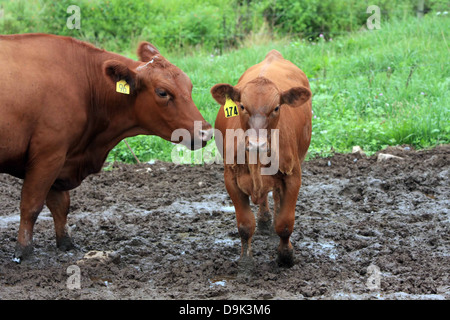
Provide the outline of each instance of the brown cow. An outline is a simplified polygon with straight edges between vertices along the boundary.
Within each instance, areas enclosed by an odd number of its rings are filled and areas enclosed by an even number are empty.
[[[14,259],[19,262],[32,252],[32,236],[34,224],[45,202],[52,214],[55,226],[57,246],[62,250],[70,249],[73,245],[66,226],[69,203],[69,190],[78,186],[86,176],[100,171],[109,151],[124,138],[141,134],[158,136],[171,141],[171,134],[175,129],[184,128],[190,131],[192,139],[186,143],[191,148],[204,146],[212,133],[212,128],[204,119],[192,100],[192,84],[188,76],[162,56],[154,46],[147,42],[141,43],[138,49],[139,62],[117,54],[98,49],[91,45],[72,38],[41,34],[0,36],[0,89],[0,171],[23,179],[20,208],[20,223]]]
[[[249,195],[255,204],[259,204],[258,221],[258,229],[270,228],[271,216],[269,212],[267,194],[273,190],[274,206],[274,228],[280,238],[277,261],[280,265],[292,266],[294,262],[293,249],[290,238],[294,225],[296,203],[301,183],[301,166],[310,144],[311,134],[311,94],[308,80],[304,73],[296,66],[286,59],[276,50],[271,50],[262,62],[251,67],[244,73],[234,87],[228,84],[217,84],[211,90],[211,94],[221,106],[216,119],[215,126],[222,134],[224,141],[216,138],[216,144],[224,159],[225,165],[224,176],[226,189],[233,202],[236,213],[237,225],[242,244],[240,266],[246,268],[253,265],[251,254],[251,242],[255,229],[255,218],[250,208]],[[271,159],[278,159],[275,174],[267,175],[260,172],[269,165],[263,163],[260,156],[255,163],[248,162],[251,152],[269,155]],[[228,97],[237,107],[239,115],[232,117],[223,109]],[[233,136],[227,140],[227,129],[251,132],[243,136]],[[245,163],[239,163],[237,157],[239,148],[245,148]],[[279,132],[277,142],[271,140],[275,132]],[[266,129],[267,135],[261,134]],[[227,152],[233,155],[227,157]],[[277,157],[272,156],[277,152]]]

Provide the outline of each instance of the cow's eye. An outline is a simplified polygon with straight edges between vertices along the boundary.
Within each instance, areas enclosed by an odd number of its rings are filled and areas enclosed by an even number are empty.
[[[168,97],[168,93],[165,90],[161,89],[157,89],[155,90],[157,95],[162,98],[166,98]]]
[[[244,110],[245,109],[243,105],[241,104],[240,106],[241,110]]]
[[[274,110],[275,112],[279,111],[280,107],[278,105]]]

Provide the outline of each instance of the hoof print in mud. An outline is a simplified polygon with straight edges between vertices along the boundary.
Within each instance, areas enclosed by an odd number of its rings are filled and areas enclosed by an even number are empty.
[[[253,258],[251,257],[245,256],[247,257],[241,257],[238,263],[238,270],[237,279],[241,281],[250,281],[254,275],[255,273],[255,263]]]

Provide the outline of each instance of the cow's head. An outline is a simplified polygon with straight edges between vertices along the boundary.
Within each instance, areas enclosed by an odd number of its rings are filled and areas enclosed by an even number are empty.
[[[224,105],[228,97],[235,102],[239,109],[241,128],[247,132],[246,149],[250,151],[266,151],[270,149],[270,144],[271,130],[276,128],[280,117],[280,114],[287,105],[291,107],[299,107],[311,98],[311,93],[309,89],[301,86],[292,88],[285,91],[280,91],[276,85],[269,79],[262,77],[258,77],[239,89],[228,84],[218,84],[211,88],[211,92],[212,96],[219,104]]]
[[[164,58],[153,45],[147,42],[142,42],[138,48],[138,56],[141,63],[133,69],[118,60],[109,60],[104,63],[105,74],[115,83],[124,79],[130,88],[130,95],[134,95],[134,110],[139,126],[146,130],[146,133],[159,136],[166,140],[171,141],[174,130],[179,129],[187,129],[190,133],[190,141],[183,140],[181,143],[192,149],[205,146],[207,141],[211,139],[213,130],[210,124],[205,121],[193,101],[191,95],[193,86],[190,79],[184,72]],[[201,125],[194,126],[194,121]]]

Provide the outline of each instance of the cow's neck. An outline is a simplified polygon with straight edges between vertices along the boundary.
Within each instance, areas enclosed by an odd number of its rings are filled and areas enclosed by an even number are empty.
[[[86,160],[91,167],[88,174],[94,172],[98,172],[101,168],[108,154],[119,142],[125,138],[147,133],[138,126],[137,120],[133,112],[133,108],[135,96],[117,93],[114,88],[104,74],[102,69],[103,61],[110,59],[116,59],[122,61],[131,68],[135,68],[138,62],[126,58],[121,56],[109,53],[104,53],[103,57],[96,63],[96,69],[100,71],[93,76],[89,86],[90,94],[90,100],[88,104],[88,127],[85,136]]]

